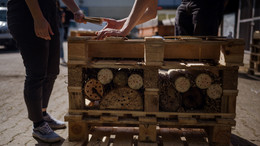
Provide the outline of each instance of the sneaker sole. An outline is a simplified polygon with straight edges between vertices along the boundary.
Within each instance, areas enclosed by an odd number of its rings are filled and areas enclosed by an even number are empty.
[[[61,138],[52,139],[48,139],[42,138],[36,134],[34,133],[32,133],[32,135],[33,137],[38,139],[44,142],[51,143],[53,143],[61,141]]]
[[[66,129],[66,125],[58,126],[53,126],[49,125],[52,130],[65,129]]]

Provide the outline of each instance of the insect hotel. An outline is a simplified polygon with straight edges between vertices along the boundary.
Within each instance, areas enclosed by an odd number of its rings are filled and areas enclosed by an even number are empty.
[[[100,41],[94,40],[92,36],[80,36],[77,33],[74,37],[70,37],[68,41],[68,76],[69,110],[65,118],[69,125],[69,141],[83,141],[88,145],[129,145],[182,145],[192,143],[192,133],[197,133],[197,138],[194,142],[204,145],[230,145],[231,128],[235,125],[236,98],[238,94],[237,86],[239,65],[243,64],[244,41],[237,39],[231,39],[211,37],[179,37],[157,38],[147,38],[135,40],[130,39],[125,41],[123,38],[109,38]],[[199,128],[206,132],[202,134],[201,130],[185,131],[188,128]]]

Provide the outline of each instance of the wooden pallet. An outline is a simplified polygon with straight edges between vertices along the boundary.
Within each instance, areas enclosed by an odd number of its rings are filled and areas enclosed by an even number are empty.
[[[134,127],[138,127],[138,142],[134,137],[125,139],[126,136],[119,135],[115,137],[104,140],[107,144],[111,143],[126,142],[134,144],[142,142],[152,142],[153,145],[161,142],[165,145],[172,139],[167,136],[159,133],[156,127],[165,128],[187,127],[198,128],[202,127],[206,129],[208,136],[209,144],[229,145],[230,141],[231,127],[235,125],[234,117],[235,118],[237,90],[238,68],[243,62],[244,43],[242,40],[218,38],[190,37],[169,37],[165,39],[159,38],[146,38],[143,40],[124,40],[121,38],[112,38],[100,41],[94,40],[92,36],[82,36],[69,38],[68,44],[69,48],[68,53],[68,81],[69,103],[69,113],[65,116],[65,120],[69,122],[69,140],[77,140],[88,139],[89,134],[92,134],[95,143],[100,132],[92,132],[91,129],[102,126],[108,126],[112,127],[125,126],[129,128]],[[160,111],[159,106],[159,88],[157,83],[158,79],[159,70],[167,70],[170,69],[175,69],[191,71],[200,71],[202,70],[210,72],[218,77],[223,90],[220,111],[212,113],[206,113],[202,111],[186,112],[170,112]],[[85,99],[84,86],[92,72],[96,75],[97,71],[104,68],[108,68],[115,71],[120,68],[120,69],[140,71],[144,81],[143,89],[140,91],[143,99],[143,110],[101,110],[96,106],[89,107]],[[181,143],[187,145],[182,139]]]

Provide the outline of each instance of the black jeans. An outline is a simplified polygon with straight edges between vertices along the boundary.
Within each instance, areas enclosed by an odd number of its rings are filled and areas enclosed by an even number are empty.
[[[19,7],[17,7],[16,3],[8,3],[8,25],[10,32],[17,43],[17,46],[20,50],[23,60],[24,65],[26,70],[26,77],[24,87],[24,97],[25,101],[28,111],[28,115],[29,119],[35,122],[41,121],[43,117],[42,114],[42,108],[47,108],[49,100],[53,87],[56,78],[59,73],[59,66],[60,46],[58,26],[57,26],[55,13],[56,11],[55,7],[48,6],[49,10],[44,12],[44,16],[51,25],[54,34],[51,38],[51,40],[45,40],[40,38],[35,35],[34,30],[34,26],[32,17],[28,8],[26,5],[19,3]]]
[[[218,28],[222,18],[224,7],[224,0],[182,0],[182,4],[178,7],[175,20],[175,33],[176,35],[205,36],[217,36],[218,34]]]

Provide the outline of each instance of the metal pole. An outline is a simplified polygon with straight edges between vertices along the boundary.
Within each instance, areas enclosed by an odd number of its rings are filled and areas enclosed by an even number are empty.
[[[239,0],[239,6],[237,20],[237,25],[236,38],[239,38],[240,28],[240,24],[241,10],[241,0]]]

